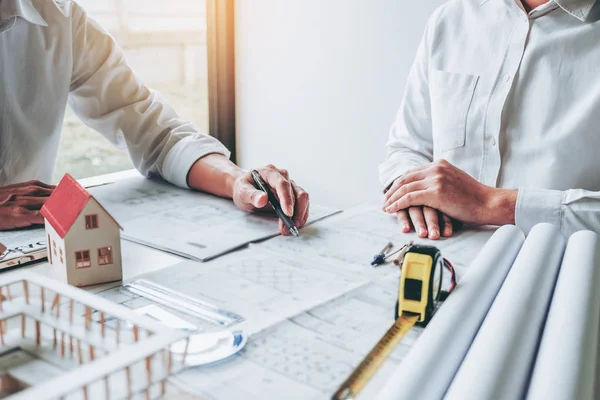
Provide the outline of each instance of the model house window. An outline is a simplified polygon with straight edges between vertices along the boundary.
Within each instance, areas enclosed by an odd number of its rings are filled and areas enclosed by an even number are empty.
[[[110,247],[105,247],[103,248],[99,248],[98,251],[98,264],[101,265],[106,265],[111,264],[113,263],[112,256],[112,248]]]
[[[60,262],[64,264],[63,257],[63,251],[61,247],[59,250],[60,260]]]
[[[85,217],[85,221],[86,229],[94,229],[98,228],[98,216],[96,215],[86,215]]]
[[[57,256],[56,243],[55,241],[52,241],[53,251],[54,251],[54,255]]]
[[[86,268],[91,266],[90,254],[90,250],[84,250],[82,251],[77,251],[75,252],[76,264],[76,268]]]
[[[48,235],[47,246],[48,247],[47,254],[48,252],[49,263],[52,264],[52,247],[51,249],[52,243],[50,237],[50,235]]]

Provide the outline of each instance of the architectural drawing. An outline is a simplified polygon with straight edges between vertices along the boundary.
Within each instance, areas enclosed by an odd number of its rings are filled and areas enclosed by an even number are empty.
[[[198,261],[208,260],[249,243],[278,235],[278,223],[276,215],[266,214],[254,214],[241,211],[229,200],[191,190],[181,189],[157,180],[150,180],[140,176],[119,181],[113,184],[92,188],[91,192],[124,227],[124,238]],[[318,220],[337,211],[315,205],[311,210],[311,221]]]
[[[48,247],[48,260],[52,267],[52,271],[59,279],[65,275],[68,283],[75,286],[84,286],[120,280],[122,279],[121,251],[120,235],[121,227],[96,199],[71,176],[67,173],[57,186],[40,211],[45,219],[45,224]]]
[[[187,350],[176,354],[169,349],[175,344],[186,349],[187,333],[169,329],[127,309],[92,294],[27,271],[19,271],[5,274],[0,277],[0,344],[1,396],[13,399],[66,399],[70,400],[89,399],[155,398],[165,393],[167,378],[183,368]],[[109,319],[116,321],[115,328],[108,327],[104,322]],[[100,318],[92,319],[94,313]]]
[[[254,399],[279,399],[282,393],[286,393],[286,399],[326,399],[347,376],[385,332],[393,321],[393,306],[398,294],[389,288],[397,283],[397,277],[389,277],[365,285],[339,297],[272,326],[252,336],[240,356],[205,370],[200,374],[194,370],[184,371],[173,380],[176,384],[206,398],[224,400],[243,398]],[[422,332],[422,328],[416,328],[406,338],[404,343],[391,355],[386,365],[376,377],[378,383],[384,382],[392,371],[407,354],[412,344]],[[364,398],[370,398],[367,391]]]
[[[266,264],[257,259],[246,259],[237,264],[228,265],[228,271],[242,278],[263,286],[270,288],[282,293],[294,294],[315,284],[313,280],[314,276],[304,271],[305,266],[300,262],[289,259],[279,259],[285,267],[280,264]]]
[[[343,264],[328,263],[331,267],[321,264],[316,259],[293,258],[253,247],[247,250],[226,255],[206,264],[189,261],[136,278],[156,283],[224,310],[228,310],[244,317],[244,321],[234,327],[243,329],[251,334],[264,329],[312,307],[341,295],[365,283],[364,277],[343,271]],[[135,301],[135,306],[144,306],[151,303],[139,298],[124,300],[128,306]],[[196,325],[196,321],[181,313],[174,314]],[[116,296],[114,292],[108,296]]]
[[[389,240],[399,245],[415,237],[399,233],[396,220],[378,217],[381,212],[373,207],[338,215],[304,229],[300,238],[278,237],[205,264],[188,262],[150,274],[144,279],[151,279],[240,314],[246,320],[240,325],[251,334],[246,349],[233,358],[200,370],[186,370],[173,379],[177,385],[207,399],[280,399],[284,392],[286,399],[327,399],[393,323],[398,290],[399,270],[392,263],[375,268],[370,266],[371,257]],[[490,235],[486,230],[461,232],[454,238],[436,243],[454,264],[468,263],[470,257]],[[394,369],[406,356],[424,329],[416,328],[410,332],[361,394],[362,398],[374,398]],[[131,298],[114,289],[105,294],[132,308],[147,306],[151,302],[143,298]],[[372,216],[379,229],[375,230],[364,223]],[[168,310],[182,319],[199,326],[187,316]],[[212,329],[204,322],[203,331]]]
[[[342,262],[346,264],[348,269],[358,273],[366,273],[369,277],[373,273],[368,266],[373,257],[386,243],[391,242],[397,248],[411,240],[417,243],[430,244],[429,240],[420,238],[413,232],[406,234],[401,231],[396,220],[383,213],[377,205],[368,205],[353,209],[327,219],[316,225],[306,227],[300,240],[289,240],[296,238],[278,237],[258,245],[274,251],[290,254],[316,256],[324,262],[331,260]],[[476,229],[466,229],[455,232],[451,238],[444,238],[435,242],[435,246],[439,248],[444,254],[458,254],[452,261],[459,278],[463,275],[470,262],[494,232],[495,228],[491,227],[483,227]],[[375,268],[381,276],[390,272],[391,265],[386,265]]]

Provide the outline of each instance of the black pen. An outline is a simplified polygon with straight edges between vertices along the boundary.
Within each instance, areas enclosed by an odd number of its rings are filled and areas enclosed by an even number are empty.
[[[261,190],[266,193],[268,197],[268,201],[271,205],[277,215],[283,222],[292,235],[299,238],[299,232],[293,222],[291,218],[284,213],[279,202],[269,187],[260,175],[256,170],[252,170],[251,173],[253,179],[257,187]]]

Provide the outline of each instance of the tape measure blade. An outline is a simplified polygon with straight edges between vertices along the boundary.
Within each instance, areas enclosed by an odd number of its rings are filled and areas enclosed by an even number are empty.
[[[414,314],[409,314],[403,313],[395,322],[391,327],[340,387],[336,393],[332,396],[332,400],[345,400],[354,399],[365,386],[393,351],[418,320],[419,316]]]

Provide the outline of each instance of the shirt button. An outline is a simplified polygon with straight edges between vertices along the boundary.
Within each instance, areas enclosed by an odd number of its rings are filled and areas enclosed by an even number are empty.
[[[503,79],[504,79],[505,82],[509,82],[511,77],[509,76],[511,75],[504,75]]]
[[[491,137],[490,136],[490,141],[491,145],[495,147],[496,146],[496,142],[495,138]]]

